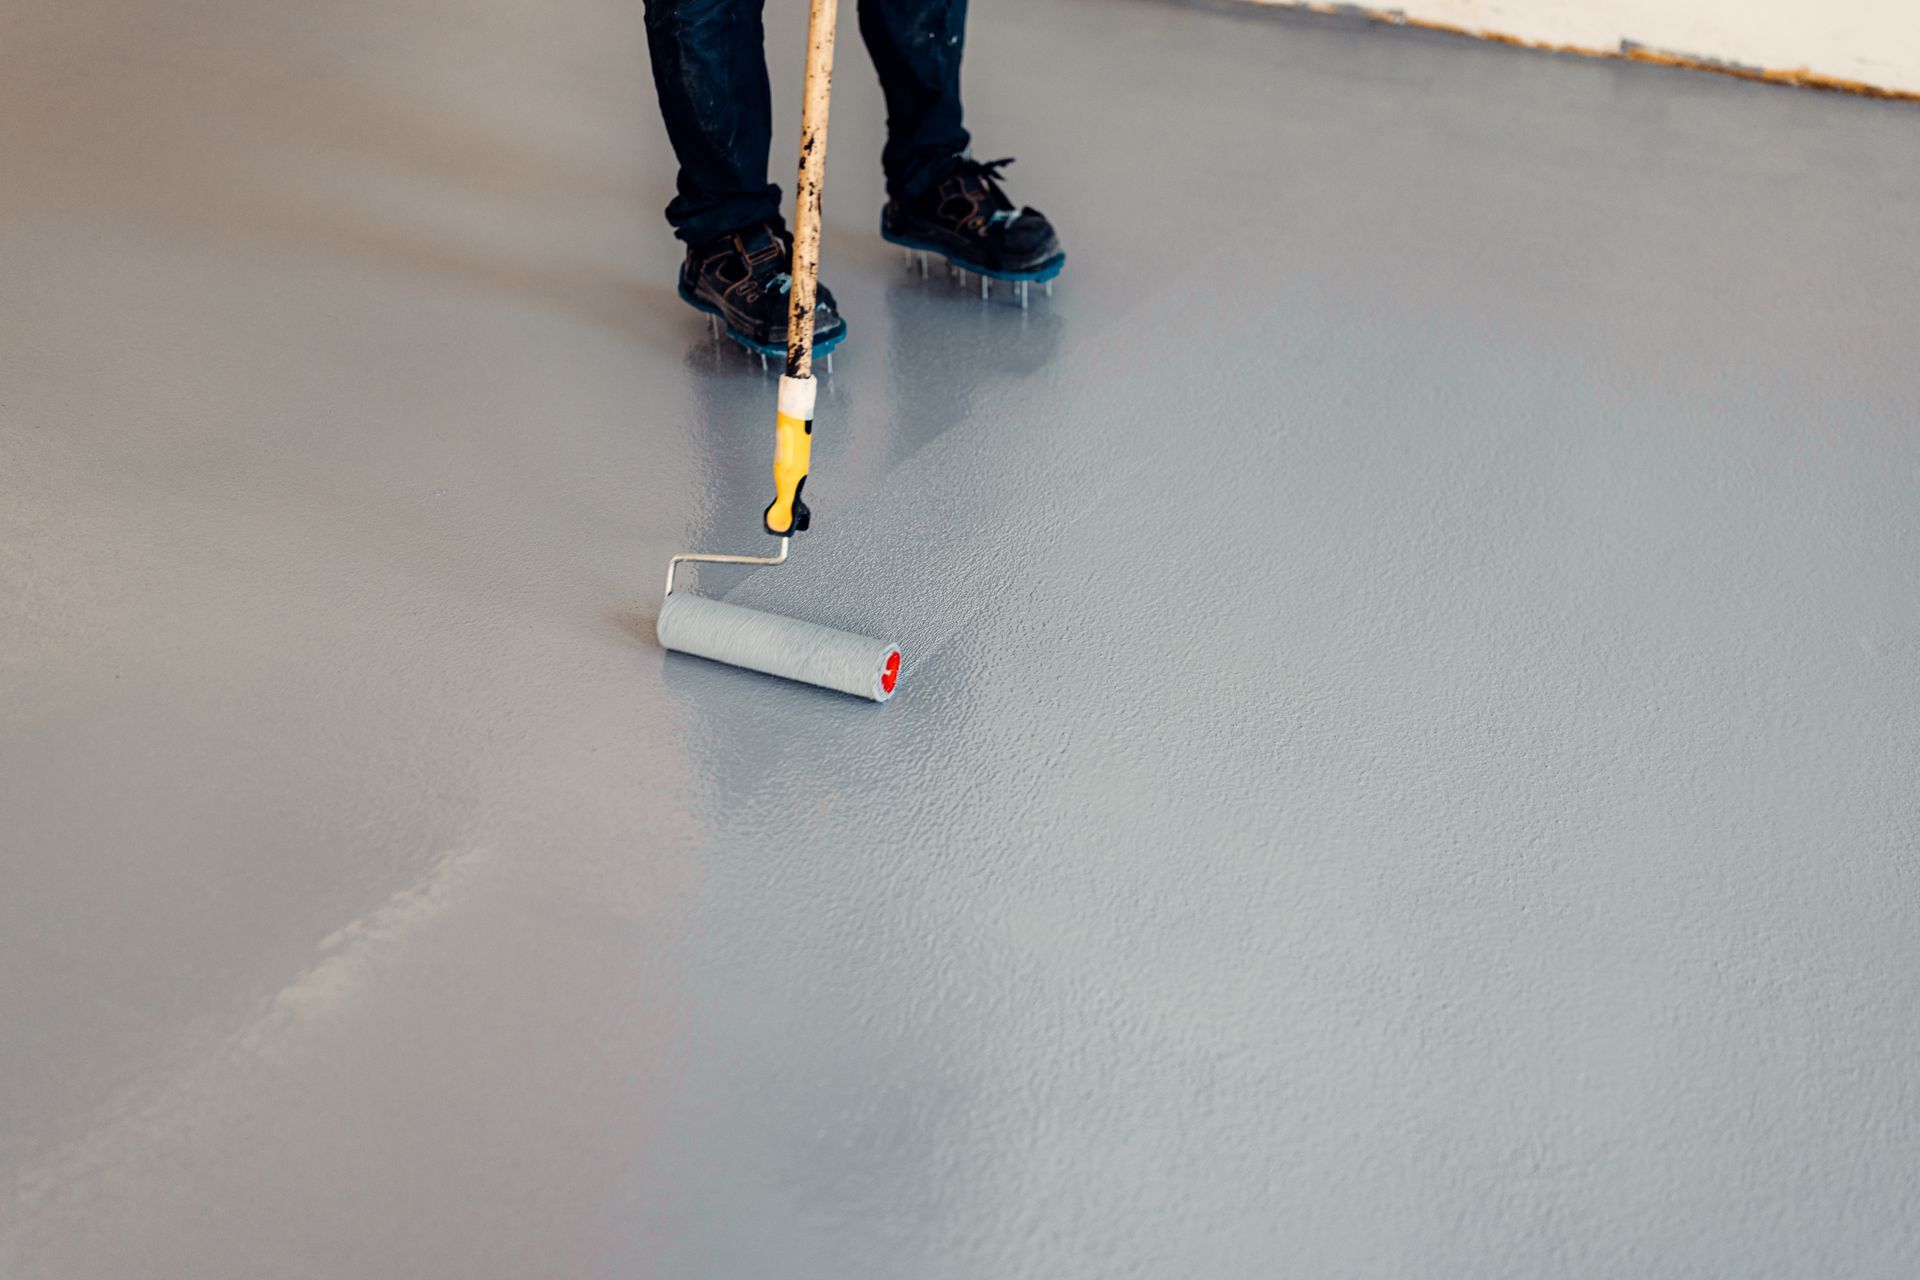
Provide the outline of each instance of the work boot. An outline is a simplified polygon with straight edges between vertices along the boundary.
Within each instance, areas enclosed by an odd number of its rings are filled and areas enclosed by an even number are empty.
[[[786,352],[792,247],[791,235],[779,223],[769,222],[729,232],[702,245],[690,247],[679,278],[679,295],[690,305],[714,317],[735,342],[762,355],[784,359]],[[821,285],[816,290],[813,349],[816,356],[826,356],[845,338],[847,329],[830,292]]]
[[[1016,207],[1001,185],[1003,170],[1014,162],[1011,157],[982,163],[964,155],[955,158],[947,172],[920,196],[907,202],[890,201],[883,210],[882,235],[888,241],[923,255],[929,252],[940,254],[956,267],[987,277],[1020,283],[1050,281],[1059,274],[1066,258],[1054,228],[1043,213],[1030,207]]]

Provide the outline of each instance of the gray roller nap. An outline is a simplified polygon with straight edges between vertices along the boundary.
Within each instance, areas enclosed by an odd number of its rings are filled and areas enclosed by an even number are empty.
[[[669,593],[662,605],[655,630],[662,647],[882,702],[891,697],[899,668],[899,649],[894,644],[690,594]]]

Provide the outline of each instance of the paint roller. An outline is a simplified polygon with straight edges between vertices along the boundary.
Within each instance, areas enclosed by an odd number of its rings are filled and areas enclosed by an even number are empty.
[[[780,540],[776,555],[760,556],[689,552],[671,557],[656,632],[662,647],[884,703],[893,693],[901,666],[898,645],[674,590],[676,570],[687,562],[767,566],[785,563],[792,536],[809,528],[810,511],[800,496],[808,474],[816,385],[811,371],[820,231],[820,216],[837,0],[811,0],[788,319],[786,365],[779,384],[773,468],[775,496],[762,517],[766,532]]]

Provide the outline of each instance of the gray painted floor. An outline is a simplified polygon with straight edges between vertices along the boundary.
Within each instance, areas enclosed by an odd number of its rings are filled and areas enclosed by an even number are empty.
[[[637,2],[27,0],[0,43],[0,848],[0,1273],[13,1280],[143,1277],[1909,1277],[1920,1272],[1920,696],[1920,428],[1920,113],[1898,106],[1324,21],[1130,0],[982,0],[968,75],[981,153],[1018,153],[1015,189],[1063,224],[1074,260],[1058,297],[1028,313],[909,276],[877,237],[879,96],[850,30],[835,109],[826,262],[854,330],[821,403],[813,532],[779,574],[707,578],[710,591],[904,639],[910,670],[884,709],[662,655],[649,635],[659,576],[675,548],[760,546],[773,386],[672,299],[668,156],[652,107]],[[785,169],[801,14],[773,16]]]

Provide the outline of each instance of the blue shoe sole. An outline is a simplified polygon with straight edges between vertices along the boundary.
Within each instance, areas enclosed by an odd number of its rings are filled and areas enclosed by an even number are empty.
[[[684,302],[698,311],[721,319],[723,331],[727,337],[750,352],[784,361],[787,353],[785,347],[758,343],[736,329],[726,321],[722,312],[687,292],[683,284],[677,284],[677,292]],[[845,340],[848,330],[844,325],[839,333],[829,338],[816,338],[812,351],[815,356],[828,356]]]
[[[954,267],[993,279],[1014,283],[1037,283],[1051,280],[1061,275],[1067,256],[1064,251],[1048,259],[1035,268],[1022,272],[1006,272],[995,270],[957,256],[938,245],[889,234],[883,229],[882,238],[891,244],[908,249],[938,255]]]

